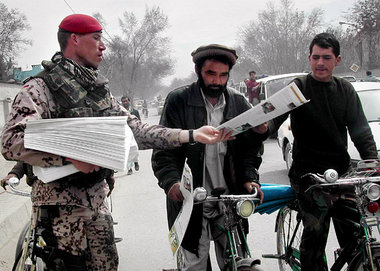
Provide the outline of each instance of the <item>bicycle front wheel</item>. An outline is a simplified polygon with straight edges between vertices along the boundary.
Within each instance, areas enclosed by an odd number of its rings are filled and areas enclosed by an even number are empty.
[[[363,253],[359,252],[353,259],[348,266],[348,271],[359,271],[372,270],[371,268],[371,264],[368,258],[369,257],[364,257]],[[374,268],[374,270],[379,271],[380,271],[380,244],[376,243],[375,245],[371,245],[372,261]]]
[[[279,256],[278,260],[279,266],[279,271],[301,270],[300,263],[300,254],[299,250],[303,228],[301,221],[299,217],[297,217],[298,212],[286,206],[280,210],[277,223],[277,252]]]

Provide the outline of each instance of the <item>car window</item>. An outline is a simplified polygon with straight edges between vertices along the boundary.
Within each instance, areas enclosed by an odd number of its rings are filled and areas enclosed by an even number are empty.
[[[368,121],[380,121],[380,109],[379,105],[380,101],[380,89],[378,90],[374,90],[362,91],[358,92],[358,94],[360,98],[364,112]]]
[[[298,76],[294,76],[292,77],[283,78],[279,79],[271,80],[266,83],[267,97],[269,97],[271,96],[283,88],[290,83],[293,79],[297,77]]]

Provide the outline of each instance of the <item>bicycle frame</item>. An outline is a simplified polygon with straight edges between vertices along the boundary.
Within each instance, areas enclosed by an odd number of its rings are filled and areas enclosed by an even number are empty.
[[[318,183],[310,187],[307,192],[312,191],[317,188],[324,190],[334,189],[338,188],[338,192],[342,192],[342,187],[351,187],[351,193],[344,192],[343,195],[338,195],[333,208],[336,208],[336,212],[332,211],[332,217],[337,220],[348,225],[354,229],[354,237],[339,253],[330,269],[333,271],[341,270],[347,262],[348,264],[348,270],[356,270],[361,267],[361,270],[380,270],[380,245],[372,233],[375,228],[380,235],[380,218],[374,213],[370,216],[365,208],[374,202],[380,198],[380,179],[379,175],[380,169],[380,165],[378,161],[371,161],[375,166],[363,171],[356,170],[338,180],[330,180],[326,176],[322,176],[311,174]],[[289,227],[285,239],[290,241],[284,245],[284,252],[276,255],[263,255],[264,258],[274,258],[279,259],[280,270],[285,270],[281,265],[281,260],[289,265],[292,270],[301,270],[299,249],[295,241],[300,231],[301,220],[298,218],[294,228]],[[276,229],[279,243],[279,234],[285,234],[281,228],[284,224],[286,215],[290,220],[298,211],[297,202],[295,201],[290,204],[279,211],[276,222]],[[374,190],[369,193],[369,189],[373,184]],[[378,206],[372,210],[378,210]],[[363,163],[368,163],[368,161],[363,161]],[[278,244],[278,249],[281,245],[282,244]],[[378,196],[376,199],[374,195]],[[291,224],[289,219],[289,225]]]
[[[226,262],[222,270],[237,271],[242,267],[253,268],[251,270],[258,270],[256,266],[260,264],[260,260],[254,259],[251,256],[246,236],[243,225],[243,218],[238,213],[237,203],[248,200],[248,201],[252,201],[252,214],[254,210],[254,206],[253,201],[257,201],[259,200],[254,193],[254,195],[228,195],[208,196],[201,200],[194,203],[198,204],[206,202],[221,202],[222,204],[223,223],[215,223],[215,226],[226,235],[228,243]]]
[[[236,214],[232,212],[232,208],[226,208],[224,216],[225,220],[223,225],[215,223],[216,227],[227,235],[228,245],[228,250],[233,270],[237,270],[238,267],[237,262],[241,257],[242,255],[247,254],[250,259],[251,255],[242,223],[241,218],[236,218]]]

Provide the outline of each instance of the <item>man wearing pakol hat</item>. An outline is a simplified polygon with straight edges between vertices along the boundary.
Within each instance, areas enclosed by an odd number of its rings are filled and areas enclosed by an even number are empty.
[[[193,142],[171,150],[154,150],[152,157],[152,167],[161,187],[167,195],[167,208],[169,229],[172,226],[181,208],[183,199],[179,186],[186,157],[192,172],[194,188],[202,186],[209,192],[218,187],[226,188],[225,194],[246,194],[252,192],[253,188],[257,188],[262,201],[263,195],[260,189],[258,170],[262,160],[259,151],[263,140],[267,136],[257,133],[251,129],[236,136],[236,140],[209,145]],[[163,112],[161,117],[160,124],[170,128],[195,129],[204,125],[210,125],[216,127],[228,120],[233,118],[251,108],[244,96],[235,90],[227,87],[230,71],[238,58],[234,49],[219,44],[212,44],[197,48],[191,55],[194,63],[198,81],[186,86],[176,89],[168,94]],[[180,270],[208,270],[210,240],[214,240],[218,265],[222,268],[227,244],[226,236],[215,228],[215,222],[220,223],[222,218],[218,204],[200,204],[194,205],[189,224],[180,248],[179,253],[181,259]],[[263,130],[255,129],[258,133]],[[248,221],[245,227],[248,229]]]
[[[59,26],[58,39],[62,51],[55,54],[51,61],[43,61],[44,71],[28,80],[15,98],[10,115],[5,125],[2,136],[2,155],[9,160],[21,160],[28,164],[41,167],[60,166],[71,162],[80,172],[46,184],[37,179],[32,185],[34,223],[53,236],[45,241],[50,252],[42,257],[50,270],[118,270],[118,256],[114,240],[113,223],[109,208],[104,204],[108,189],[106,181],[112,179],[112,171],[98,166],[47,153],[32,150],[24,148],[24,132],[26,121],[50,118],[61,118],[128,115],[128,124],[133,132],[140,149],[176,147],[191,140],[212,144],[220,140],[227,140],[229,135],[217,131],[211,127],[203,127],[192,132],[179,129],[170,129],[160,126],[148,126],[119,105],[108,89],[108,80],[99,74],[97,68],[103,57],[103,52],[106,48],[102,40],[102,27],[95,18],[86,15],[76,14],[65,17]]]

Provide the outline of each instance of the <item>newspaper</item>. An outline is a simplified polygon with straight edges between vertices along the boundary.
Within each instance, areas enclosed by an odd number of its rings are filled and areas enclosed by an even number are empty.
[[[245,131],[251,128],[259,125],[277,117],[291,110],[308,102],[303,95],[295,83],[293,82],[282,89],[257,105],[243,113],[217,127],[218,130],[225,128],[229,131],[232,131],[232,135],[236,135]]]
[[[185,234],[190,218],[193,208],[194,199],[193,198],[193,183],[192,174],[190,169],[186,162],[185,163],[184,168],[182,176],[180,185],[180,189],[184,198],[182,207],[173,225],[168,234],[169,240],[173,254],[176,258],[176,254],[180,246]]]
[[[125,171],[127,167],[127,163],[130,157],[136,156],[138,149],[131,130],[128,125],[126,116],[120,116],[116,117],[101,117],[79,118],[67,118],[45,119],[32,121],[28,121],[26,127],[24,141],[25,148],[33,149],[66,157],[119,171]],[[40,175],[36,175],[41,178],[46,182],[72,174],[75,168],[72,166],[62,166],[64,167],[35,168]],[[55,174],[58,178],[53,178]]]
[[[33,174],[38,177],[38,179],[45,183],[48,183],[78,172],[79,172],[79,170],[75,168],[73,164],[69,164],[67,165],[61,166],[41,167],[37,166],[33,166]],[[133,136],[132,138],[129,152],[128,161],[135,161],[138,156],[138,148],[137,143],[134,138]]]

